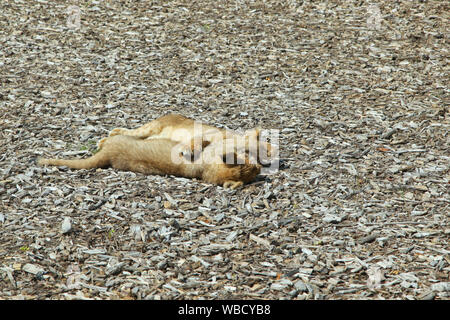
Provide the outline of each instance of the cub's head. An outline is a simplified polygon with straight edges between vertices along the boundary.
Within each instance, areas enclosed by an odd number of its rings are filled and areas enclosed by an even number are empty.
[[[222,184],[227,181],[240,181],[246,183],[253,181],[260,172],[261,170],[261,166],[257,164],[251,163],[247,157],[243,158],[234,153],[224,153],[221,160],[209,165],[209,169],[204,172],[207,176],[206,179],[217,184]]]
[[[256,163],[260,164],[264,166],[269,166],[278,154],[277,150],[274,145],[271,144],[261,137],[261,129],[256,128],[254,129],[248,130],[242,135],[238,135],[228,136],[222,141],[223,147],[224,152],[237,152],[240,156],[240,154],[245,153],[245,157],[247,157],[252,161]]]

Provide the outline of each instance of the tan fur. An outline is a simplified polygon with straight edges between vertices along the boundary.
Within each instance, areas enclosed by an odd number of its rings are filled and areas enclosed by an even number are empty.
[[[141,139],[167,138],[172,140],[181,142],[188,145],[195,142],[196,148],[205,140],[216,146],[228,151],[240,152],[244,150],[247,156],[252,153],[260,165],[265,162],[270,156],[274,147],[269,143],[260,141],[260,129],[247,130],[243,136],[230,130],[222,129],[202,123],[178,114],[169,114],[154,120],[136,129],[115,128],[110,132],[109,136],[122,135],[127,135],[137,137]],[[99,147],[101,147],[103,139],[99,141]]]
[[[244,159],[242,164],[228,164],[224,162],[225,155],[217,156],[213,150],[207,147],[203,150],[204,154],[202,161],[193,161],[185,155],[192,152],[189,147],[172,140],[163,138],[159,139],[143,140],[135,137],[119,135],[103,139],[101,148],[96,154],[86,159],[74,160],[52,159],[39,159],[38,164],[45,165],[67,166],[76,169],[104,168],[111,167],[121,170],[132,171],[146,174],[171,175],[192,178],[198,178],[210,183],[222,185],[226,187],[236,188],[255,179],[260,171],[260,166],[249,163],[248,159]],[[236,161],[237,155],[233,155]]]

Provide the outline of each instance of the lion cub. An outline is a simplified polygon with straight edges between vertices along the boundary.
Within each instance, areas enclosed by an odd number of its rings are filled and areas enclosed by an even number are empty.
[[[125,135],[137,137],[143,139],[166,138],[186,144],[191,144],[193,149],[201,149],[200,145],[206,140],[217,147],[222,146],[224,152],[235,152],[239,153],[244,151],[246,155],[256,159],[257,164],[267,165],[269,160],[275,149],[270,143],[260,140],[260,129],[247,130],[243,136],[230,130],[220,129],[186,117],[178,114],[169,114],[154,120],[136,129],[116,128],[109,133],[110,136],[121,135]],[[101,146],[102,139],[99,143]]]
[[[221,185],[225,188],[235,189],[253,180],[260,172],[260,166],[249,163],[248,159],[238,159],[237,154],[216,154],[215,150],[207,146],[203,149],[201,159],[193,160],[191,156],[192,151],[189,146],[169,139],[160,139],[142,140],[136,137],[117,135],[103,139],[99,152],[89,158],[76,160],[50,159],[39,159],[38,164],[45,165],[67,166],[76,169],[104,168],[111,167],[121,170],[138,172],[145,174],[170,175],[201,179],[206,182]],[[226,162],[231,158],[233,163]]]

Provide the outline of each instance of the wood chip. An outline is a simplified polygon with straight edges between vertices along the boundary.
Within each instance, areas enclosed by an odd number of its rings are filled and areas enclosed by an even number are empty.
[[[321,299],[326,300],[423,299],[448,300],[450,178],[448,84],[448,12],[443,1],[261,1],[83,1],[40,1],[0,1],[0,295],[1,299],[85,299],[242,300]],[[147,175],[110,169],[76,170],[65,167],[41,167],[36,164],[37,157],[88,157],[96,152],[97,142],[115,128],[136,128],[167,113],[178,113],[219,127],[243,132],[260,126],[260,138],[268,138],[279,153],[278,167],[269,167],[252,183],[232,191],[194,179]]]

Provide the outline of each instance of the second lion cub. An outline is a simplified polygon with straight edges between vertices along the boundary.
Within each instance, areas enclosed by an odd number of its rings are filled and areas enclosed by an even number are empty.
[[[214,146],[221,149],[217,152],[237,152],[238,154],[242,151],[251,158],[256,158],[257,164],[267,165],[270,158],[276,154],[276,150],[273,145],[265,141],[260,140],[260,129],[254,129],[246,131],[244,136],[230,130],[220,129],[186,117],[178,114],[168,114],[152,121],[136,129],[116,128],[110,132],[109,136],[122,135],[133,136],[142,139],[148,139],[165,138],[180,142],[189,146],[189,143],[194,150],[201,149],[204,140]],[[103,144],[101,139],[99,145]]]

